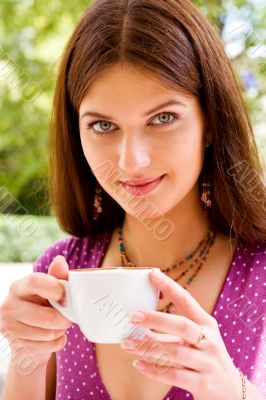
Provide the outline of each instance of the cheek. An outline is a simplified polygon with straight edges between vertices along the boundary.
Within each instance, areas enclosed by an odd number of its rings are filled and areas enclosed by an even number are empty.
[[[195,135],[192,130],[184,130],[175,142],[171,143],[169,147],[168,153],[164,153],[165,161],[166,163],[168,157],[168,165],[174,176],[174,182],[173,184],[177,189],[179,193],[186,193],[195,185],[198,180],[203,167],[204,157],[204,150],[203,135],[199,132],[195,131]]]
[[[83,140],[82,144],[83,152],[88,164],[93,172],[97,180],[107,193],[109,193],[112,197],[112,193],[117,189],[117,181],[121,178],[121,174],[117,166],[115,158],[115,153],[109,145],[105,145],[96,143],[89,143]]]
[[[190,143],[190,145],[185,148],[184,148],[182,152],[180,152],[180,161],[181,165],[185,168],[189,168],[187,172],[192,171],[196,171],[201,170],[203,164],[204,158],[204,148],[198,143],[192,142],[194,143]]]
[[[81,138],[81,143],[84,155],[89,165],[92,170],[99,168],[103,163],[109,160],[110,160],[111,163],[113,161],[109,158],[112,156],[112,151],[108,150],[107,146],[105,146],[99,143],[95,143],[95,141],[90,140],[82,138],[82,135]]]
[[[171,141],[160,146],[160,150],[157,155],[159,160],[163,160],[165,165],[169,165],[170,169],[178,171],[178,170],[184,173],[189,173],[193,171],[197,171],[202,168],[204,157],[204,148],[203,137],[201,133],[190,129],[183,129],[182,132],[178,132],[177,135],[171,138]]]

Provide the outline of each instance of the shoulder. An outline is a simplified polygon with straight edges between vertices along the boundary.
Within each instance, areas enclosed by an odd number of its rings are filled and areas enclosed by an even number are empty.
[[[265,296],[266,257],[266,243],[257,242],[253,243],[243,242],[243,241],[238,243],[234,256],[231,269],[227,278],[227,283],[225,291],[228,298],[237,298],[248,299],[253,303],[260,304]],[[266,304],[263,304],[264,309]]]
[[[107,232],[93,236],[82,237],[82,238],[73,236],[57,241],[51,244],[38,258],[33,264],[33,268],[34,272],[47,272],[49,266],[53,260],[57,255],[61,255],[65,257],[66,260],[69,264],[70,269],[75,268],[75,264],[83,261],[84,257],[89,260],[94,257],[95,257],[95,253],[99,253],[104,250],[105,246],[108,242],[110,238],[110,234]]]
[[[236,262],[242,263],[242,266],[251,268],[249,272],[253,272],[256,268],[256,270],[266,270],[266,242],[256,242],[252,243],[246,242],[240,242],[238,245],[236,250],[237,256]]]

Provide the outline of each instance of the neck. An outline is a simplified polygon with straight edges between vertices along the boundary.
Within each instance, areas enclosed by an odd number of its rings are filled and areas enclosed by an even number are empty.
[[[157,218],[150,220],[141,220],[127,214],[122,228],[123,232],[123,239],[126,253],[130,260],[138,266],[156,266],[163,269],[172,265],[183,259],[195,249],[199,243],[205,236],[210,226],[210,222],[203,214],[201,203],[197,196],[189,199],[185,199],[173,210],[169,213]],[[161,221],[168,221],[166,224]]]

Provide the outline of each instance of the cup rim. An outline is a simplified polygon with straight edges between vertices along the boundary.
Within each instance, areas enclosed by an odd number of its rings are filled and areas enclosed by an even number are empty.
[[[75,272],[100,271],[104,270],[106,271],[123,269],[124,270],[132,270],[130,271],[137,270],[144,270],[160,269],[157,267],[126,267],[118,266],[116,267],[108,267],[100,268],[102,267],[90,268],[77,268],[69,270],[69,272]]]

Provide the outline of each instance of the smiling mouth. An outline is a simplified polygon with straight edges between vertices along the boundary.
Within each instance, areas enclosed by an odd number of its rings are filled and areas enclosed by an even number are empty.
[[[138,183],[133,184],[134,181],[131,181],[121,182],[124,189],[128,191],[131,194],[135,196],[141,196],[149,193],[159,186],[163,179],[164,179],[165,175],[163,175],[159,177],[152,180],[147,180],[149,181],[145,183],[137,184]],[[146,180],[142,180],[142,182],[144,181]]]

